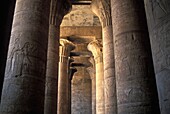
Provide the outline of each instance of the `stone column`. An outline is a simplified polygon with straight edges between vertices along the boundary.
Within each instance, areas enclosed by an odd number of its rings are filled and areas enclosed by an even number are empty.
[[[47,114],[57,114],[57,99],[58,83],[58,71],[59,53],[59,47],[60,29],[60,25],[62,21],[63,17],[69,10],[70,7],[71,9],[70,3],[66,0],[53,0],[51,1],[50,14],[50,18],[49,33],[48,48],[47,61],[46,78],[46,85],[45,96],[44,113]],[[66,6],[68,7],[65,7]]]
[[[169,95],[170,89],[169,85],[170,81],[170,38],[170,6],[170,1],[168,0],[145,0],[146,13],[147,15],[149,31],[151,43],[153,58],[155,71],[157,84],[159,99],[161,114],[169,114],[170,110],[170,93]]]
[[[2,88],[4,79],[5,69],[7,56],[8,48],[10,37],[11,30],[12,26],[13,17],[15,6],[16,0],[4,0],[2,4],[0,6],[2,9],[0,11],[0,17],[1,15],[0,22],[0,33],[1,37],[0,40],[1,38],[0,45],[0,95],[1,97]]]
[[[68,95],[69,99],[68,97],[69,101],[68,100],[69,104],[69,109],[68,112],[69,110],[68,114],[71,114],[71,97],[72,99],[71,94],[71,84],[74,73],[77,72],[77,69],[73,67],[70,67],[69,70],[69,78],[68,91],[69,94]]]
[[[113,42],[112,18],[111,17],[111,11],[110,4],[111,6],[110,0],[93,0],[91,5],[92,7],[93,12],[98,16],[102,25],[103,37],[103,55],[104,73],[104,83],[105,101],[105,114],[116,114],[117,112],[117,105],[116,88],[115,70],[114,49]]]
[[[92,52],[94,57],[96,70],[96,114],[105,114],[105,110],[104,107],[105,109],[104,94],[104,81],[103,66],[102,46],[99,42],[100,41],[94,40],[96,41],[93,41],[89,43],[87,49],[88,47],[88,50]]]
[[[112,23],[114,28],[113,32],[114,38],[115,60],[116,70],[117,95],[118,103],[117,101],[118,107],[118,114],[160,114],[158,100],[156,85],[152,59],[151,51],[148,32],[146,20],[145,16],[144,1],[142,0],[111,0],[112,12]]]
[[[92,86],[92,93],[91,91],[92,95],[92,114],[96,114],[96,78],[95,73],[96,75],[95,70],[95,68],[91,67],[88,67],[87,70],[91,78]]]
[[[8,55],[6,66],[5,75],[2,93],[1,99],[0,112],[2,114],[43,114],[44,110],[44,103],[45,81],[46,64],[47,54],[47,48],[48,34],[49,24],[50,0],[28,0],[30,1],[24,0],[17,0],[16,5],[13,22],[10,42],[9,46]]]
[[[69,81],[68,86],[68,101],[69,99],[68,104],[69,102],[68,106],[69,104],[68,109],[68,114],[71,114],[71,81],[73,76],[71,76],[72,74],[72,69],[71,65],[73,61],[74,63],[74,58],[72,57],[69,57],[68,70],[68,76],[69,78],[68,83]],[[71,56],[71,52],[70,55]],[[74,76],[74,73],[73,74]]]
[[[69,60],[68,60],[70,55],[70,51],[74,49],[75,47],[73,43],[65,39],[60,39],[60,45],[61,43],[60,50],[60,54],[59,65],[59,69],[58,86],[58,99],[57,110],[57,114],[68,114],[69,104],[68,90],[69,78],[68,70]]]

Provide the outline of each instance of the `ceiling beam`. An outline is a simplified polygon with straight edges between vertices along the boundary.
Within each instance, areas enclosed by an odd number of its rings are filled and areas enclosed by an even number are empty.
[[[91,3],[91,1],[87,0],[71,0],[73,6],[74,5],[90,5]]]

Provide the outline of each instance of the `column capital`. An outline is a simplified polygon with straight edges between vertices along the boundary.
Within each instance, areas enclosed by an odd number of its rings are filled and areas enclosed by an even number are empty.
[[[50,24],[57,26],[59,26],[61,23],[64,16],[71,11],[72,6],[70,0],[51,0],[50,15]]]
[[[111,25],[111,6],[110,8],[111,5],[110,0],[92,0],[91,7],[93,12],[98,16],[103,27]]]
[[[75,45],[71,42],[68,40],[64,39],[60,39],[60,45],[59,49],[60,47],[59,51],[60,49],[59,55],[60,53],[60,62],[64,61],[64,58],[68,60],[69,56],[70,56],[70,52],[75,49]]]
[[[96,63],[101,62],[103,61],[102,50],[102,46],[101,42],[97,41],[99,40],[95,40],[91,42],[90,42],[87,47],[88,50],[91,51],[94,57]]]

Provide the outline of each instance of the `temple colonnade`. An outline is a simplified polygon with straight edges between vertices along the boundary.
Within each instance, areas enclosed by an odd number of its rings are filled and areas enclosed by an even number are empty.
[[[169,76],[169,36],[169,20],[170,2],[166,0],[92,0],[91,6],[92,10],[98,17],[102,26],[102,41],[100,41],[96,38],[88,42],[87,50],[92,53],[91,58],[93,59],[92,66],[87,68],[90,75],[92,84],[91,101],[92,105],[91,109],[93,114],[164,114],[168,114],[170,109],[169,93],[169,89],[168,85],[170,81]],[[1,37],[10,39],[8,49],[6,44],[2,60],[6,59],[6,63],[1,64],[0,74],[2,74],[0,80],[3,84],[0,105],[0,114],[71,114],[71,81],[74,74],[77,70],[71,66],[72,58],[70,54],[76,47],[74,43],[67,38],[63,39],[60,38],[60,25],[64,16],[71,11],[71,1],[67,0],[28,0],[16,0],[15,9],[13,4],[13,9],[14,13],[9,16],[9,22],[12,21],[11,17],[13,16],[13,23],[11,27],[11,36],[9,33],[10,27],[7,31],[6,36]]]

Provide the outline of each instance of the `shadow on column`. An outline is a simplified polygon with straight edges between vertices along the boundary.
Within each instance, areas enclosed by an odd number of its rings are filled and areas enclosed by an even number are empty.
[[[11,30],[12,23],[14,11],[15,4],[16,0],[3,0],[0,7],[2,8],[0,14],[1,18],[0,19],[0,32],[1,36],[0,41],[0,97],[1,95],[1,94],[3,83],[5,69],[6,63],[7,53],[9,42]]]

